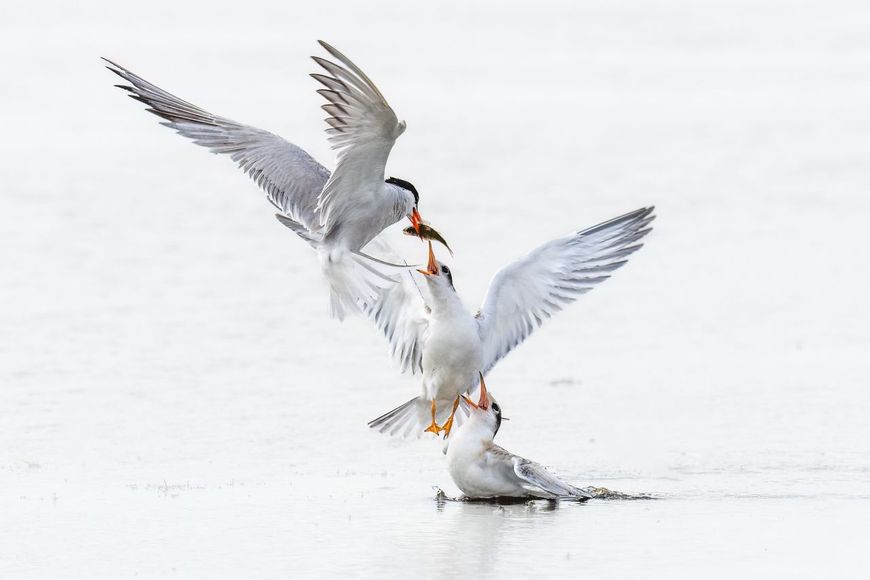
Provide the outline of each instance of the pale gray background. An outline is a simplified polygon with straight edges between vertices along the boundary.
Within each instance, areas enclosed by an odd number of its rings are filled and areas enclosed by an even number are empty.
[[[870,432],[867,223],[870,212],[870,5],[862,1],[521,3],[365,2],[38,3],[4,1],[0,7],[0,253],[0,578],[295,578],[329,574],[415,578],[504,577],[522,573],[597,578],[863,577],[870,562],[866,539],[870,512]],[[579,484],[661,494],[661,501],[518,506],[435,505],[433,484],[455,494],[437,443],[394,441],[366,430],[366,421],[415,394],[419,383],[390,367],[382,339],[362,320],[339,325],[326,317],[326,299],[310,249],[277,223],[258,189],[230,163],[173,135],[118,90],[97,57],[105,55],[210,111],[277,132],[332,166],[312,73],[317,38],[329,39],[374,78],[408,128],[390,159],[389,173],[413,180],[422,192],[421,208],[458,251],[452,263],[458,289],[475,308],[494,270],[543,241],[649,203],[658,205],[657,229],[624,270],[555,319],[496,368],[488,382],[510,418],[498,441]]]

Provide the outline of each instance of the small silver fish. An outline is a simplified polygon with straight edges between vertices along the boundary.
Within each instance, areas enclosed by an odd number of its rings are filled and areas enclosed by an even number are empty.
[[[425,240],[433,240],[442,244],[450,253],[453,257],[453,253],[449,246],[439,232],[427,224],[421,223],[419,225],[420,230],[419,235],[413,226],[409,226],[403,229],[403,233],[410,236],[418,237]]]

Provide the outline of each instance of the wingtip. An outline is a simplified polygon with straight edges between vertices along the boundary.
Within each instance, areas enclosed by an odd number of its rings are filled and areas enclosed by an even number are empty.
[[[312,55],[311,58],[313,61],[327,72],[334,76],[334,69],[340,69],[339,65],[338,65],[327,59],[318,56]]]
[[[337,49],[333,46],[327,42],[322,40],[318,40],[318,42],[322,48],[323,48],[329,53],[336,58],[340,60],[346,60],[346,57]]]
[[[100,59],[106,63],[104,66],[111,71],[117,73],[127,70],[125,68],[113,61],[105,57],[100,56]]]

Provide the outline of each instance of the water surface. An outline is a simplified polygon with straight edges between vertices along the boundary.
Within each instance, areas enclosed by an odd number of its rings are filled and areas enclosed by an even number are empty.
[[[647,3],[628,1],[601,6],[480,4],[453,12],[439,5],[247,3],[246,8],[155,2],[122,9],[111,3],[85,7],[6,5],[0,23],[3,110],[0,308],[0,577],[9,578],[312,577],[326,575],[441,578],[530,576],[656,578],[861,577],[870,562],[865,542],[870,505],[870,375],[866,227],[870,205],[870,44],[866,3]],[[508,417],[498,441],[579,485],[657,494],[658,500],[497,505],[436,502],[435,485],[455,496],[438,442],[396,441],[368,431],[365,422],[413,396],[419,384],[390,367],[382,338],[364,321],[331,322],[311,251],[276,222],[265,199],[231,163],[181,140],[111,85],[117,81],[97,60],[103,54],[216,113],[276,131],[331,165],[309,61],[321,36],[354,57],[375,80],[408,126],[390,161],[389,174],[412,180],[421,192],[421,209],[457,251],[450,268],[469,307],[477,307],[494,269],[548,239],[654,202],[660,214],[648,243],[615,277],[555,318],[498,366],[487,380]],[[402,240],[407,252],[423,252],[412,240]]]

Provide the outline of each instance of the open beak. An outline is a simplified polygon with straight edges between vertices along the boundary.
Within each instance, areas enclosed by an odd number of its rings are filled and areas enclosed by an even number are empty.
[[[439,275],[438,265],[435,256],[433,249],[432,243],[430,240],[428,243],[428,260],[427,269],[425,270],[417,269],[420,273],[428,276],[433,275]]]
[[[420,225],[422,221],[421,215],[419,213],[416,207],[414,207],[411,214],[410,213],[409,219],[414,229],[418,236],[420,235]]]
[[[484,410],[488,409],[489,403],[488,395],[482,373],[480,373],[480,390],[481,388],[480,397],[478,403],[474,403],[470,398],[463,394],[462,397],[468,405],[475,409],[479,409]]]
[[[485,410],[489,407],[489,403],[486,386],[484,380],[483,374],[480,372],[480,397],[476,407]]]

